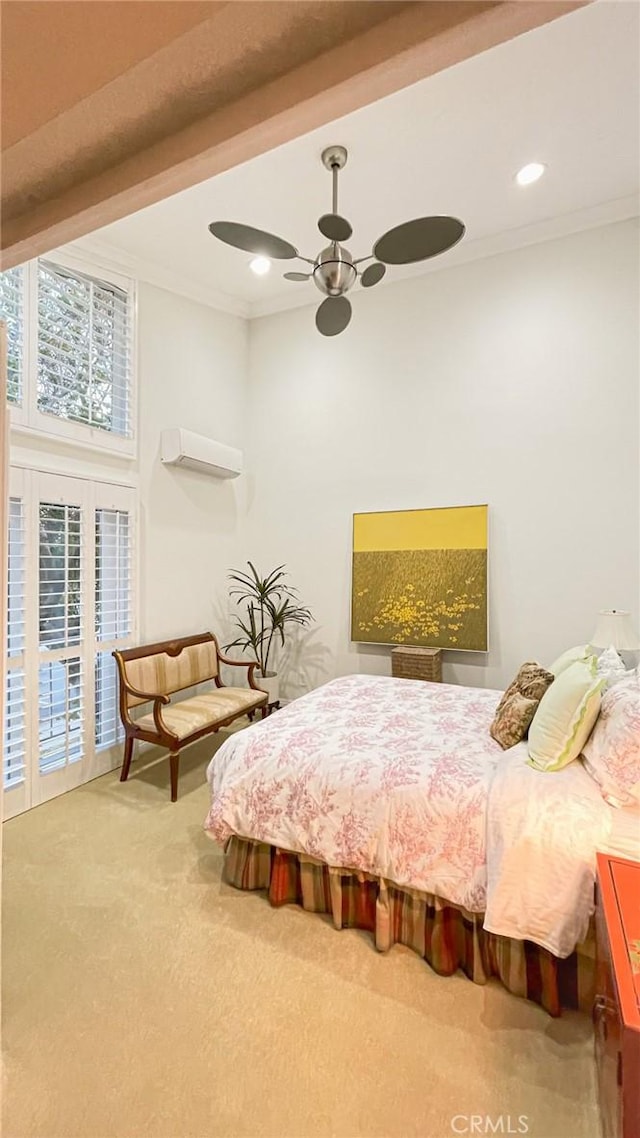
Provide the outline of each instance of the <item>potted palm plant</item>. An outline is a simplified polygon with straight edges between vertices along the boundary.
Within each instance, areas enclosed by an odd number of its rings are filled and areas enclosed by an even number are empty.
[[[286,582],[287,572],[282,564],[262,578],[252,563],[248,560],[249,572],[234,570],[228,575],[234,586],[229,591],[238,607],[242,607],[243,611],[234,614],[233,620],[240,633],[232,642],[226,645],[227,649],[238,647],[252,652],[258,664],[256,679],[261,689],[268,692],[270,705],[279,701],[279,675],[269,668],[273,648],[278,642],[282,648],[285,643],[285,633],[292,625],[307,626],[313,618],[310,610],[299,603],[296,589]]]

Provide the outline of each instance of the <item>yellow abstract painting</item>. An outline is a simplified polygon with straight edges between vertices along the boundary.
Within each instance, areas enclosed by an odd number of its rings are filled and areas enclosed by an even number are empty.
[[[355,514],[353,525],[352,619],[351,637],[355,641],[396,645],[400,644],[469,651],[487,651],[487,505]]]

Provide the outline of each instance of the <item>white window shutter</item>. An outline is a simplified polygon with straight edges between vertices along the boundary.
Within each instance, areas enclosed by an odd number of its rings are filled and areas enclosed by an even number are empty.
[[[3,785],[7,790],[25,781],[25,681],[24,660],[25,638],[25,539],[24,506],[21,497],[11,497],[9,504],[7,648],[7,660],[5,718],[3,730]]]
[[[80,760],[84,754],[83,739],[84,683],[83,662],[80,656],[45,661],[40,665],[38,679],[39,723],[39,767],[41,775],[63,768],[69,764]]]
[[[83,743],[84,680],[81,648],[83,637],[83,612],[84,556],[81,506],[42,501],[39,505],[39,633],[40,655],[38,683],[40,773],[46,773],[83,758]]]
[[[126,438],[131,437],[130,401],[132,316],[129,293],[113,284],[45,260],[38,261],[38,315],[37,404],[41,413],[101,430]]]
[[[95,623],[97,648],[95,660],[95,744],[97,748],[109,746],[122,739],[124,734],[120,720],[117,696],[117,671],[111,650],[130,637],[132,630],[133,593],[132,566],[133,556],[130,512],[126,510],[110,508],[98,508],[95,512]]]
[[[14,267],[0,274],[0,318],[6,322],[8,346],[7,363],[7,399],[10,404],[21,405],[23,400],[24,356],[23,348],[24,340],[24,310],[25,273],[23,267]]]
[[[82,637],[82,594],[83,570],[82,512],[79,506],[56,503],[39,502],[39,644],[50,651],[79,645]]]

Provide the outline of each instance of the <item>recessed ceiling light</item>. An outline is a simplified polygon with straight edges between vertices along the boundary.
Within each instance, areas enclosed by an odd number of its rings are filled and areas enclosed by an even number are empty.
[[[516,175],[516,181],[521,186],[526,186],[531,184],[538,180],[545,173],[546,167],[544,164],[537,162],[532,162],[520,169]]]
[[[256,256],[250,263],[251,270],[257,275],[264,275],[269,272],[271,266],[271,262],[266,256]]]

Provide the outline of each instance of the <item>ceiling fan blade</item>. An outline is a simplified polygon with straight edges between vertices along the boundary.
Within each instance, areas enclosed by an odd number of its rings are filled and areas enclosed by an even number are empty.
[[[288,272],[284,274],[284,279],[291,281],[305,281],[311,278],[311,274],[304,273],[298,272]]]
[[[361,280],[362,286],[366,288],[371,287],[378,283],[384,276],[386,272],[386,266],[380,262],[375,262],[366,268],[362,274]]]
[[[333,336],[339,334],[346,328],[350,321],[352,313],[352,308],[348,298],[343,297],[329,297],[322,302],[316,313],[316,325],[321,334],[325,336]]]
[[[351,236],[353,231],[351,225],[346,219],[335,213],[323,215],[318,222],[318,227],[321,234],[330,240],[341,242],[348,240]]]
[[[446,216],[434,216],[415,219],[395,227],[382,236],[374,246],[374,252],[378,260],[386,264],[409,264],[424,260],[443,253],[459,242],[465,233],[465,225],[458,219]]]
[[[266,232],[243,224],[225,221],[211,222],[208,228],[213,236],[227,244],[245,251],[273,259],[293,259],[298,256],[297,251],[293,245],[274,235]]]

